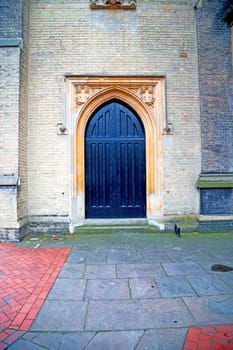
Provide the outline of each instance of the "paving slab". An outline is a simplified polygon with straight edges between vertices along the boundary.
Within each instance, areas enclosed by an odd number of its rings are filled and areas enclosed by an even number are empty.
[[[86,270],[84,276],[85,279],[107,279],[116,278],[116,269],[115,265],[106,265],[100,264],[102,265],[88,265],[86,266]]]
[[[114,300],[123,299],[129,299],[130,295],[129,284],[127,279],[107,279],[101,280],[97,279],[99,280],[88,280],[87,283],[86,291],[85,296],[85,300],[107,300],[116,299]]]
[[[185,262],[167,263],[162,263],[162,265],[168,276],[180,276],[185,275],[202,274],[206,273],[206,272],[199,264],[194,261],[187,261],[189,262],[183,261]]]
[[[137,350],[179,350],[183,349],[184,341],[188,330],[187,328],[171,329],[167,328],[169,329],[163,329],[147,330],[137,346]]]
[[[167,250],[166,254],[170,260],[170,261],[174,262],[193,261],[197,259],[197,255],[200,257],[203,255],[198,252],[197,252],[193,249],[188,248],[184,249],[180,248],[180,249],[176,247],[176,248],[171,249]]]
[[[130,279],[129,282],[131,293],[132,300],[133,299],[146,299],[159,298],[160,294],[157,287],[154,279],[152,278],[138,278],[134,279]]]
[[[26,333],[23,337],[23,339],[28,341],[39,346],[43,346],[44,347],[58,349],[60,345],[63,335],[63,333],[56,333],[58,332],[52,333],[48,333],[44,332],[40,333],[34,332],[28,332],[30,333]]]
[[[231,295],[223,296],[214,296],[192,297],[184,297],[183,299],[188,308],[192,314],[198,325],[202,326],[205,325],[213,325],[220,324],[218,325],[227,324],[231,324],[233,319],[233,294]]]
[[[127,248],[129,249],[113,249],[108,253],[107,258],[107,263],[110,264],[133,263],[141,263],[143,262],[143,258],[142,254],[135,250],[136,249],[131,249]]]
[[[227,257],[231,259],[232,259],[232,253],[233,245],[230,244],[228,247],[226,247],[219,245],[212,250],[212,255],[213,253],[216,259],[224,257],[226,259]]]
[[[195,292],[188,282],[185,277],[156,277],[156,283],[158,287],[160,293],[162,297],[169,297],[169,298],[173,297],[194,296],[197,294]]]
[[[81,264],[69,263],[66,262],[63,266],[58,276],[60,278],[70,278],[74,279],[78,278],[78,279],[83,277],[84,271],[86,267],[86,265],[85,264]]]
[[[47,300],[44,304],[32,326],[30,330],[37,331],[80,331],[84,330],[85,319],[87,310],[87,302],[81,301],[75,301]]]
[[[69,333],[64,333],[61,340],[59,348],[59,350],[82,350],[86,349],[87,344],[89,343],[94,336],[95,335],[94,333],[86,332],[79,332],[71,333],[67,332]]]
[[[95,333],[87,332],[66,332],[68,333],[61,332],[57,332],[53,333],[49,332],[40,332],[42,333],[34,332],[29,332],[24,335],[22,339],[11,345],[8,349],[13,350],[37,350],[41,349],[62,350],[83,350],[91,340],[91,339],[95,337]]]
[[[69,278],[62,279],[58,278],[60,279],[57,279],[50,292],[47,299],[50,300],[54,300],[52,299],[59,300],[82,300],[83,298],[84,293],[86,285],[86,281],[85,280],[77,279],[67,279]]]
[[[117,331],[113,332],[101,332],[96,335],[91,341],[88,345],[85,350],[95,350],[99,349],[104,350],[134,350],[144,332],[142,331]]]
[[[42,347],[47,349],[58,350],[83,350],[90,341],[95,335],[95,333],[85,332],[66,332],[68,333],[60,332],[54,332],[56,333],[46,332],[41,333],[35,332],[30,332],[23,337],[23,338],[36,344]],[[25,350],[28,348],[21,348]]]
[[[133,278],[148,277],[152,277],[166,275],[161,265],[162,264],[157,263],[145,264],[141,263],[143,264],[121,264],[117,265],[117,277],[120,278]]]
[[[14,343],[7,348],[7,349],[14,350],[42,350],[41,346],[35,344],[27,341],[28,340],[22,339],[20,339]]]
[[[180,299],[149,299],[147,300],[125,301],[90,301],[87,316],[86,329],[90,331],[117,330],[133,330],[153,328],[189,327],[196,324],[188,310]]]
[[[168,251],[155,249],[149,248],[146,248],[142,249],[142,252],[145,264],[146,263],[170,262],[172,260],[168,257],[167,252]]]
[[[218,273],[218,277],[222,279],[220,280],[223,280],[225,284],[231,288],[232,290],[233,288],[233,272],[228,272],[226,273]]]
[[[189,282],[193,288],[199,296],[210,295],[215,295],[228,294],[233,293],[233,289],[229,288],[218,276],[214,275],[201,275],[197,276],[188,276],[186,277]]]
[[[192,249],[195,251],[195,255],[193,260],[200,262],[198,261],[200,260],[207,261],[214,260],[216,258],[214,252],[214,250],[209,248],[202,248],[201,246],[196,249]]]
[[[74,247],[68,258],[67,262],[70,263],[76,263],[84,264],[82,263],[93,264],[105,264],[107,259],[105,250],[97,249],[83,249],[79,247]]]

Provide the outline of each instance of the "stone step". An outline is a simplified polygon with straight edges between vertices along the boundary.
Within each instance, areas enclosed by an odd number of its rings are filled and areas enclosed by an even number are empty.
[[[77,227],[74,228],[74,233],[79,234],[96,234],[100,233],[111,234],[135,233],[141,234],[156,233],[161,232],[159,228],[160,227],[149,225],[140,225],[136,224],[126,225],[122,225],[118,224],[120,225],[85,225]]]

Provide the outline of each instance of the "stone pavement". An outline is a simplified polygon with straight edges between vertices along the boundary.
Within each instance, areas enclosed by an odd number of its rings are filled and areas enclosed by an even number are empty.
[[[172,234],[140,234],[123,232],[116,234],[96,234],[66,235],[58,237],[29,238],[17,245],[22,251],[29,248],[37,252],[49,251],[53,248],[71,248],[71,251],[42,307],[27,332],[22,332],[19,338],[8,347],[11,350],[57,349],[94,350],[158,350],[233,349],[233,272],[215,272],[210,269],[215,264],[222,264],[233,267],[233,233],[217,234],[183,234],[181,239]],[[7,342],[3,340],[1,349],[7,346]],[[26,260],[34,259],[31,255]]]

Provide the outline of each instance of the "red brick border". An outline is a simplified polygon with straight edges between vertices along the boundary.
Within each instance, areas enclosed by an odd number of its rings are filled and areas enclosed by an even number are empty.
[[[28,248],[17,248],[15,244],[0,244],[0,335],[0,350],[2,350],[28,330],[37,315],[47,296],[62,266],[66,260],[70,252],[71,248],[42,248],[38,249]]]
[[[219,326],[209,326],[194,328],[190,328],[188,332],[185,344],[183,350],[233,350],[233,325],[227,325]]]

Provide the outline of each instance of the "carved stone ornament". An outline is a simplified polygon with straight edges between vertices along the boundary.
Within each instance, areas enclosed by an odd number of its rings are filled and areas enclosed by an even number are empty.
[[[85,83],[78,84],[74,84],[75,102],[76,108],[76,112],[94,96],[101,91],[104,90],[105,86],[99,87],[99,81],[97,81],[96,84],[91,83],[90,85]],[[154,85],[146,85],[130,87],[129,86],[127,90],[139,97],[144,104],[153,109],[155,105],[157,94],[157,83]]]
[[[153,106],[155,101],[155,96],[154,87],[152,86],[142,86],[137,90],[137,94],[144,103],[150,106]]]
[[[136,8],[136,0],[90,0],[90,5],[91,9],[126,9],[135,10]]]
[[[92,91],[90,87],[86,86],[77,86],[75,90],[76,90],[76,103],[77,105],[81,105],[85,103],[90,99],[92,95]]]
[[[86,85],[75,85],[75,96],[76,106],[76,110],[80,109],[80,107],[84,104],[94,95],[101,90],[103,89],[99,88],[92,88]]]

